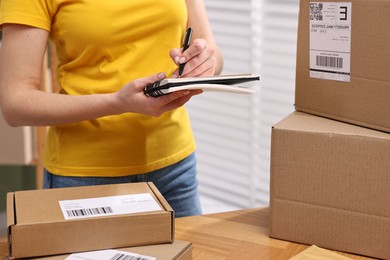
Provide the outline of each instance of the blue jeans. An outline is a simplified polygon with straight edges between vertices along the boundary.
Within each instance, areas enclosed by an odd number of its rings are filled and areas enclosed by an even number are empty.
[[[44,173],[43,188],[56,188],[82,186],[124,183],[141,182],[153,182],[173,209],[176,217],[188,216],[201,214],[201,207],[198,194],[196,172],[196,157],[194,152],[193,154],[175,164],[148,173],[142,174],[119,177],[83,177],[61,176],[50,173],[45,169]]]

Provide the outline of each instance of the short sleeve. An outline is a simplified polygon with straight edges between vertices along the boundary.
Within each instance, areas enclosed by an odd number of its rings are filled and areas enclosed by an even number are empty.
[[[43,29],[49,31],[51,30],[51,24],[53,16],[55,12],[54,7],[56,1],[44,0],[0,0],[0,26],[6,23],[10,23],[27,25]]]

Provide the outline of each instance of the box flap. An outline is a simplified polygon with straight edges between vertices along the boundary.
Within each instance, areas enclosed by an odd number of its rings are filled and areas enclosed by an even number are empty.
[[[332,120],[322,117],[318,116],[314,116],[306,113],[300,112],[293,112],[285,118],[276,124],[272,127],[276,130],[280,129],[281,130],[308,132],[331,134],[335,134],[357,136],[355,137],[361,136],[386,140],[390,140],[390,136],[386,133],[379,131],[341,122],[336,120]]]
[[[150,188],[153,192],[155,196],[156,196],[160,203],[166,211],[173,211],[172,207],[169,204],[166,200],[161,193],[154,184],[153,182],[149,182],[147,183]]]
[[[14,192],[8,192],[7,195],[7,203],[6,208],[7,206],[6,214],[7,214],[6,218],[7,229],[7,233],[8,247],[9,255],[12,255],[12,236],[11,238],[12,233],[11,232],[12,226],[14,226],[16,222],[15,215],[15,209],[14,196]]]
[[[177,254],[176,259],[179,260],[191,260],[192,258],[192,250],[193,248],[191,243],[187,242],[185,242],[187,244],[180,253]],[[182,242],[184,243],[184,241],[180,241]]]
[[[191,253],[192,245],[190,242],[178,240],[174,240],[171,244],[165,244],[146,246],[127,248],[124,251],[132,252],[149,256],[153,256],[160,260],[177,260],[181,259],[183,260],[188,259],[192,259],[192,251]],[[191,256],[191,258],[182,258],[185,257]]]
[[[15,212],[14,197],[15,193],[13,192],[8,192],[7,195],[7,221],[7,227],[9,227],[15,224],[16,221],[15,216]]]
[[[155,183],[149,182],[148,183],[148,184],[150,188],[158,199],[161,204],[165,209],[166,211],[171,212],[172,222],[172,241],[174,241],[175,227],[175,218],[174,211],[172,208],[154,184]]]
[[[113,249],[116,250],[129,252],[146,256],[155,257],[159,260],[192,260],[192,243],[185,241],[177,240],[172,243],[167,244],[163,244],[144,246],[121,248]],[[33,259],[40,260],[64,260],[71,254],[65,254],[63,255],[49,256],[37,258]]]

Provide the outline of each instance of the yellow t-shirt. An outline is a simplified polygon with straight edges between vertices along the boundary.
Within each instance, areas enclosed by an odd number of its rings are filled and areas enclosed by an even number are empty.
[[[0,0],[0,25],[6,23],[17,23],[41,28],[50,32],[50,38],[56,45],[60,64],[57,69],[58,81],[63,93],[70,95],[83,95],[114,92],[134,79],[165,71],[169,76],[177,67],[169,56],[169,49],[180,47],[187,20],[186,0],[95,0],[91,1],[81,0]],[[103,117],[93,120],[53,127],[49,129],[45,150],[44,166],[51,172],[61,175],[84,176],[119,176],[142,173],[168,166],[186,157],[196,150],[188,116],[185,107],[170,111],[157,118],[134,113]]]

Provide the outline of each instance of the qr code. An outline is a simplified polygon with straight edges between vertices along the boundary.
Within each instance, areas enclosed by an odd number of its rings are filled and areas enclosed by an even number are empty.
[[[310,3],[310,20],[322,21],[323,19],[322,11],[323,9],[323,3]]]

